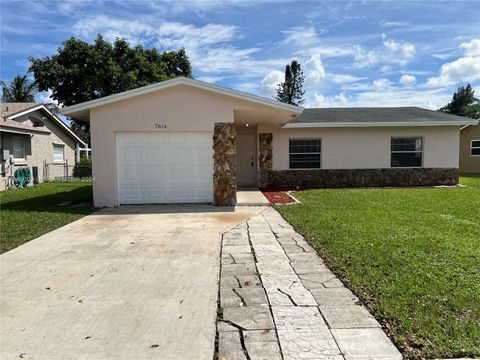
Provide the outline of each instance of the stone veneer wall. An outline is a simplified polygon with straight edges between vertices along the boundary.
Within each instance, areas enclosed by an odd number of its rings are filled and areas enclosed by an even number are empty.
[[[264,188],[268,187],[285,189],[324,188],[365,187],[406,186],[424,186],[447,185],[454,185],[458,184],[459,178],[459,170],[456,168],[413,168],[407,169],[386,168],[382,169],[332,169],[310,170],[300,170],[264,171],[260,174],[259,187]]]
[[[259,141],[258,164],[259,169],[258,173],[258,177],[259,183],[261,180],[261,174],[267,171],[272,170],[273,166],[273,148],[272,144],[273,140],[273,133],[259,133]]]
[[[233,123],[215,123],[213,138],[214,159],[213,190],[213,204],[217,206],[232,206],[236,204],[236,131]]]

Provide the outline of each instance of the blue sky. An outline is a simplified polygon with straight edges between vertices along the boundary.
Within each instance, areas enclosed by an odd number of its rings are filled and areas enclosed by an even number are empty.
[[[1,1],[1,79],[10,81],[17,73],[24,74],[28,67],[28,56],[45,56],[53,54],[63,41],[72,36],[91,42],[99,32],[108,40],[123,36],[132,43],[167,50],[185,47],[192,63],[195,78],[244,91],[269,97],[274,96],[277,83],[282,80],[285,64],[296,58],[301,62],[305,76],[306,106],[315,107],[344,106],[420,106],[435,109],[447,103],[458,86],[470,82],[480,96],[480,6],[474,1],[429,2],[425,1],[296,1],[224,1],[220,0],[160,1]],[[39,94],[38,101],[48,101],[48,94]]]

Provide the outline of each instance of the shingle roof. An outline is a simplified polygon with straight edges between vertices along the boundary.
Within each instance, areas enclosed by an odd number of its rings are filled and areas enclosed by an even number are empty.
[[[301,114],[290,121],[289,124],[298,124],[311,123],[326,124],[333,123],[337,124],[346,123],[360,124],[365,123],[377,123],[381,126],[381,123],[415,123],[419,122],[424,123],[437,123],[443,121],[448,121],[448,122],[465,120],[466,118],[442,112],[430,110],[418,107],[364,107],[360,108],[306,108]]]
[[[2,118],[6,116],[11,115],[20,111],[28,109],[28,108],[36,106],[38,104],[29,102],[27,103],[1,103],[0,106],[0,117],[3,117]]]

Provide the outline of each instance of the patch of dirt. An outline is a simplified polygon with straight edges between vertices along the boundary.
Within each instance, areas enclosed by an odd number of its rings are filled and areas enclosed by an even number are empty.
[[[296,202],[289,196],[288,197],[287,191],[283,190],[273,189],[263,189],[262,192],[263,194],[268,200],[271,204],[284,204],[282,205],[288,204],[292,204]]]

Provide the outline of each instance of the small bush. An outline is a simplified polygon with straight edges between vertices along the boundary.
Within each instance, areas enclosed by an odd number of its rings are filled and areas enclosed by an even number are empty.
[[[88,157],[81,157],[79,162],[75,164],[73,171],[73,177],[80,178],[92,177],[92,161],[91,157],[87,158]]]

